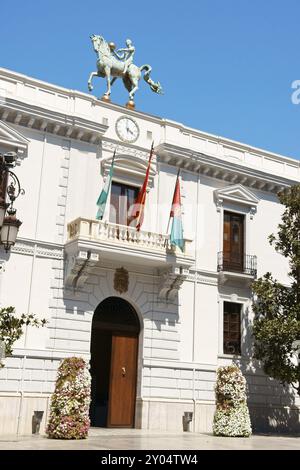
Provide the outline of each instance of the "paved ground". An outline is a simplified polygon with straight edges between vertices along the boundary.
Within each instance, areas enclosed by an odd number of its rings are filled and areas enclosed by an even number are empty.
[[[300,449],[300,437],[271,436],[267,435],[256,435],[249,438],[229,438],[215,437],[208,434],[159,432],[134,429],[115,429],[93,428],[87,440],[73,441],[52,440],[42,436],[24,436],[20,437],[14,436],[0,437],[0,450],[25,450],[29,449],[84,450],[135,450],[141,449],[146,450],[156,449],[165,450],[217,450],[240,449],[264,449],[293,450]]]

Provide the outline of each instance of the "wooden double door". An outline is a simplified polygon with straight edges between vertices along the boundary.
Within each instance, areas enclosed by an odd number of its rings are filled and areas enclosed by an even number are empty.
[[[134,427],[136,396],[138,347],[139,327],[137,317],[131,317],[132,308],[122,311],[127,302],[119,299],[113,307],[106,302],[107,310],[102,316],[96,309],[92,326],[91,349],[91,366],[92,386],[90,414],[91,425],[97,427]]]

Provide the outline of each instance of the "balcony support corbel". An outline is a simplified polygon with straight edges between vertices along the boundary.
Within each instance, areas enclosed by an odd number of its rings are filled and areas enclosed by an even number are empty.
[[[84,285],[91,273],[91,269],[96,266],[99,260],[99,254],[88,251],[81,250],[73,254],[68,256],[66,265],[65,286],[71,287],[75,290],[82,287]]]
[[[182,284],[186,279],[189,273],[188,269],[182,266],[173,266],[167,270],[162,271],[161,273],[159,289],[159,298],[166,300],[174,300]]]

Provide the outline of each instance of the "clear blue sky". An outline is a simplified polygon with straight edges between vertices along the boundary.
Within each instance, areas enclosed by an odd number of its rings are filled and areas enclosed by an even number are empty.
[[[132,39],[136,47],[135,64],[140,65],[148,62],[153,68],[152,78],[161,82],[166,92],[163,96],[155,95],[142,80],[136,98],[137,109],[174,120],[196,128],[300,159],[300,105],[293,105],[291,101],[291,83],[300,78],[300,45],[299,36],[300,0],[186,0],[182,1],[92,0],[83,1],[69,0],[15,0],[1,4],[0,53],[0,66],[69,88],[87,92],[87,81],[89,73],[95,69],[96,58],[89,37],[93,33],[102,35],[122,47],[127,37]],[[112,100],[123,105],[128,100],[121,81],[114,86]],[[95,78],[95,96],[101,96],[105,86],[104,80]]]

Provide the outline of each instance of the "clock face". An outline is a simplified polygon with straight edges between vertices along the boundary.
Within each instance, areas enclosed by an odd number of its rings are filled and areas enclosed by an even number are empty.
[[[125,117],[120,117],[116,122],[116,131],[119,138],[124,141],[129,142],[134,142],[138,139],[139,135],[139,128],[135,120],[129,117],[123,116]]]

